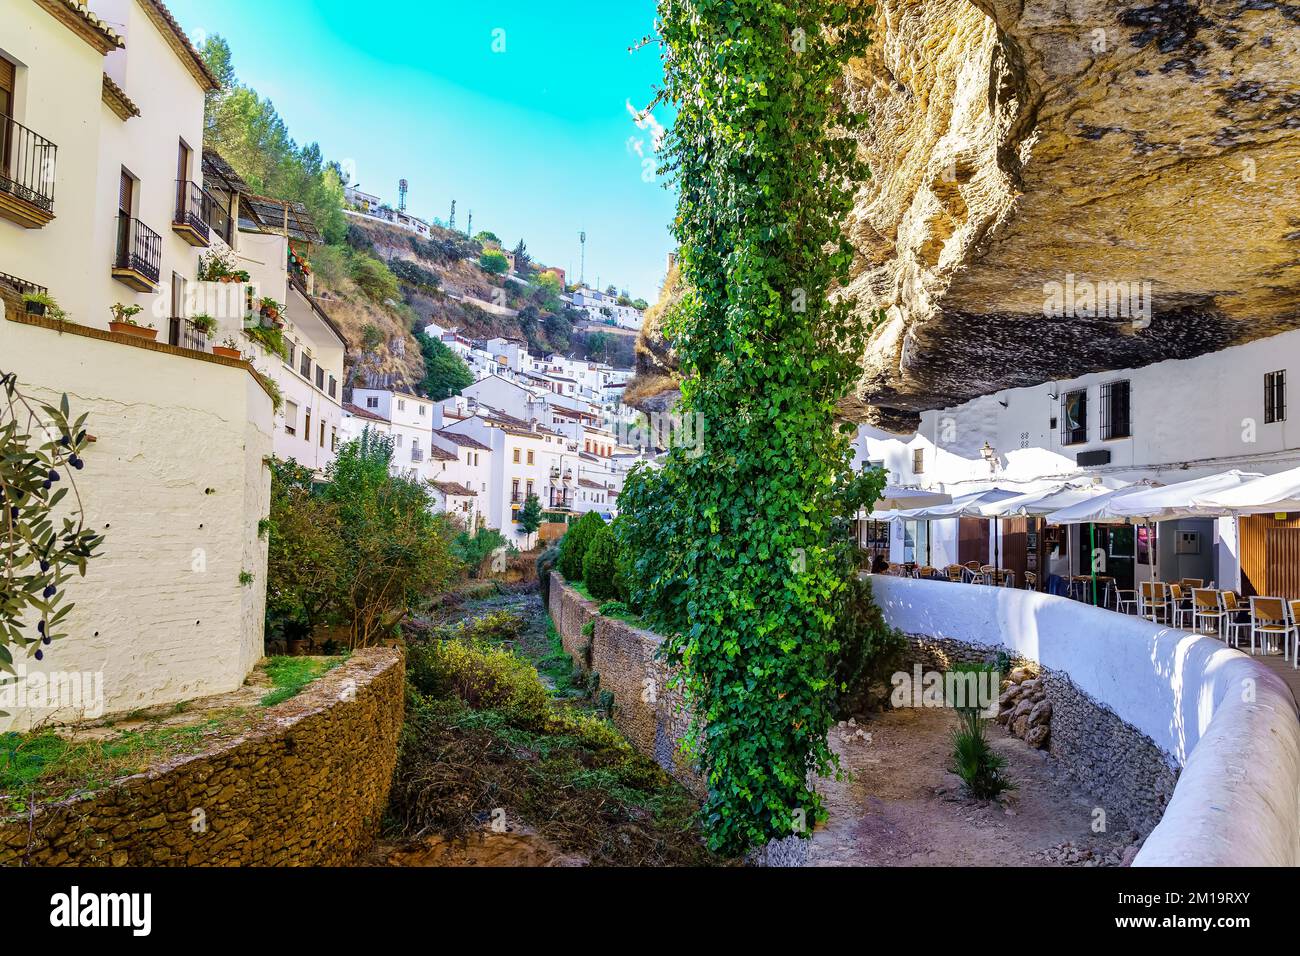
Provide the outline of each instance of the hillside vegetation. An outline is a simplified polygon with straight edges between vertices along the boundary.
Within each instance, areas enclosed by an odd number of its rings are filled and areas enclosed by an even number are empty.
[[[434,224],[429,239],[384,222],[348,214],[344,197],[345,177],[338,163],[326,160],[316,143],[298,146],[271,102],[237,80],[231,49],[223,38],[213,35],[203,46],[202,56],[223,85],[209,96],[205,120],[205,144],[216,149],[256,191],[305,205],[326,241],[310,253],[319,301],[347,339],[346,380],[349,385],[363,383],[419,390],[426,381],[425,361],[417,333],[431,321],[471,339],[510,338],[525,342],[534,354],[560,353],[630,367],[633,359],[633,337],[587,323],[585,314],[567,307],[559,297],[565,291],[556,276],[531,258],[522,239],[513,248],[515,274],[510,274],[500,239],[488,231],[471,236]]]

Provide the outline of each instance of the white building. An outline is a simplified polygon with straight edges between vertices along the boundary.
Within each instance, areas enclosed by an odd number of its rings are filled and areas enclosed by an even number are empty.
[[[991,487],[1030,491],[1062,482],[1103,482],[1109,487],[1146,479],[1168,484],[1234,469],[1269,474],[1300,465],[1300,431],[1288,425],[1287,388],[1300,369],[1300,332],[1290,332],[1191,359],[1164,361],[1141,368],[1097,373],[998,392],[953,407],[923,412],[918,433],[900,437],[864,427],[859,434],[858,463],[880,463],[895,484],[947,491],[955,496]],[[1038,572],[1047,574],[1082,567],[1088,548],[1104,546],[1118,577],[1130,576],[1155,545],[1157,571],[1165,581],[1191,576],[1256,593],[1300,593],[1300,571],[1281,561],[1269,567],[1263,552],[1300,527],[1300,515],[1262,515],[1239,519],[1192,519],[1161,524],[1158,539],[1149,545],[1132,529],[1070,527],[1068,532],[1040,528],[1041,540],[1029,539],[1028,552],[1039,551]],[[889,554],[893,560],[916,560],[937,566],[989,548],[975,518],[930,523],[890,529]],[[1033,531],[1003,521],[992,545],[1002,555],[1018,555],[1027,545],[1016,537]],[[869,530],[879,546],[886,533],[878,526]]]
[[[629,305],[620,305],[616,296],[583,286],[576,290],[572,296],[573,307],[586,313],[592,322],[611,322],[623,328],[639,330],[644,322],[644,312]]]
[[[205,183],[211,194],[228,200],[238,227],[231,232],[229,265],[250,275],[253,302],[269,298],[284,308],[275,322],[254,312],[232,323],[220,310],[210,310],[201,293],[189,312],[207,311],[220,321],[217,334],[224,342],[233,337],[244,356],[279,386],[284,401],[276,417],[275,456],[310,468],[322,476],[334,458],[342,436],[343,412],[341,397],[346,340],[314,295],[314,277],[304,264],[311,249],[324,241],[304,206],[255,195],[216,152],[208,149],[204,156]],[[278,354],[264,341],[253,337],[245,326],[248,322],[278,325],[284,349]],[[232,286],[206,283],[218,291]]]
[[[390,436],[394,442],[392,467],[395,473],[427,480],[436,476],[430,457],[435,404],[429,399],[396,390],[358,387],[352,390],[352,407],[348,409],[342,426],[347,441],[356,438],[368,427]]]
[[[427,221],[403,211],[392,208],[378,197],[346,185],[344,189],[345,213],[353,217],[391,224],[428,239],[432,233],[430,225]]]
[[[105,549],[70,586],[69,640],[54,643],[44,661],[26,660],[25,670],[98,673],[104,689],[101,714],[112,714],[230,691],[240,686],[263,652],[267,547],[257,530],[269,507],[273,399],[246,363],[213,355],[180,335],[201,252],[229,241],[230,221],[200,185],[204,97],[217,83],[163,4],[154,0],[95,0],[91,3],[0,0],[0,108],[10,164],[0,182],[0,363],[35,400],[56,404],[64,392],[94,435],[79,485],[88,525],[106,533]],[[76,709],[10,709],[4,728],[98,716]],[[20,296],[45,290],[73,321],[59,324]],[[124,331],[109,331],[110,306],[141,308]]]

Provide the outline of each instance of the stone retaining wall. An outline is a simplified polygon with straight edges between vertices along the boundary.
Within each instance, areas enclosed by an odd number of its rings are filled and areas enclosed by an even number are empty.
[[[1114,711],[1078,688],[1066,674],[1018,655],[1012,648],[1001,645],[979,645],[946,638],[912,634],[907,635],[912,651],[908,666],[919,662],[923,668],[944,671],[956,664],[991,662],[1000,651],[1006,654],[1012,666],[1033,666],[1051,704],[1050,732],[1045,747],[1083,788],[1100,801],[1099,806],[1106,811],[1108,829],[1134,829],[1146,835],[1159,823],[1179,777],[1177,766],[1150,738],[1121,719]]]
[[[871,583],[887,622],[903,631],[979,647],[987,657],[1002,648],[1039,664],[1053,708],[1050,750],[1104,798],[1128,805],[1134,817],[1160,817],[1133,865],[1227,866],[1300,864],[1300,727],[1295,699],[1281,679],[1258,661],[1213,639],[1048,595],[1017,590],[875,576]]]
[[[362,650],[291,699],[268,710],[255,728],[202,753],[175,759],[82,797],[41,808],[32,818],[0,820],[0,865],[154,866],[159,865],[346,865],[355,862],[377,833],[386,806],[404,713],[404,667],[401,652],[390,647]]]
[[[689,727],[690,718],[679,688],[672,686],[675,672],[658,654],[663,638],[657,634],[599,614],[595,603],[584,598],[565,582],[560,572],[552,570],[549,587],[549,609],[564,649],[578,666],[599,675],[599,688],[613,695],[612,721],[639,752],[651,757],[692,793],[702,797],[705,791],[704,779],[681,754],[680,744]],[[584,625],[594,621],[590,637],[583,633]]]

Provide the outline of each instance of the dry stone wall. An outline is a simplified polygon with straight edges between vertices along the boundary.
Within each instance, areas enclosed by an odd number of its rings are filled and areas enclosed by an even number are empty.
[[[355,862],[377,833],[386,806],[404,713],[404,666],[401,652],[393,647],[362,650],[291,699],[268,710],[257,727],[204,753],[178,758],[84,796],[41,808],[31,817],[0,819],[0,866],[345,865]]]
[[[1106,811],[1108,829],[1129,828],[1147,834],[1159,823],[1179,777],[1176,765],[1150,738],[1121,719],[1113,710],[1076,687],[1068,675],[1015,655],[1011,649],[971,644],[952,639],[908,634],[912,661],[927,669],[945,671],[955,665],[992,662],[1001,650],[1010,666],[1001,698],[998,724],[1011,734],[1049,752],[1085,790],[1097,798]]]
[[[639,751],[651,757],[681,784],[698,796],[705,794],[705,782],[701,774],[681,752],[681,743],[689,727],[690,717],[679,688],[674,685],[675,670],[658,654],[663,638],[657,634],[599,614],[597,606],[569,586],[558,572],[551,572],[549,609],[565,650],[578,665],[598,675],[600,689],[613,695],[612,721]],[[590,635],[582,633],[587,623],[594,622]]]

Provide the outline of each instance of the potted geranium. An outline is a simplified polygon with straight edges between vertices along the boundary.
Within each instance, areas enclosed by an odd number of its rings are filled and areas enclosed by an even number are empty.
[[[135,305],[128,306],[116,302],[110,309],[114,317],[110,324],[111,331],[153,341],[157,335],[156,327],[151,323],[142,325],[133,318],[142,311],[142,307]]]
[[[238,341],[232,336],[228,336],[221,344],[213,347],[213,354],[237,360],[242,360],[242,353],[239,347]]]

